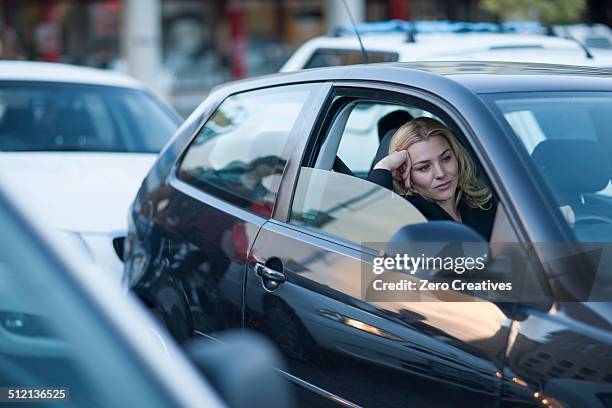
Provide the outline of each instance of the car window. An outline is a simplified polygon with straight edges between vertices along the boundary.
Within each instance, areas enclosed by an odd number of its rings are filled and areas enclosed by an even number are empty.
[[[401,125],[412,118],[425,115],[434,116],[427,112],[414,106],[364,101],[347,104],[337,116],[334,123],[329,127],[326,139],[321,147],[314,168],[306,167],[301,168],[291,209],[290,222],[311,229],[355,243],[384,242],[390,239],[400,226],[425,222],[427,221],[419,210],[401,196],[392,191],[366,180],[379,150],[387,152],[388,148],[380,148],[380,134],[392,133]],[[335,163],[338,158],[346,165],[351,174],[335,169]]]
[[[347,121],[340,143],[337,155],[355,174],[366,176],[369,172],[381,140],[388,131],[396,128],[410,117],[433,116],[427,112],[415,107],[408,107],[400,105],[366,102],[361,102],[354,105]],[[394,119],[394,115],[399,119]]]
[[[1,82],[0,87],[0,151],[87,151],[157,153],[178,127],[179,118],[146,92],[127,88],[74,84],[39,83],[23,82]]]
[[[316,49],[303,68],[312,68],[347,65],[362,64],[364,61],[362,52],[358,50],[326,49]],[[399,57],[399,54],[394,52],[367,51],[369,63],[390,62],[398,61]]]
[[[300,126],[300,117],[307,104],[308,99],[318,86],[309,84],[267,89],[237,94],[226,99],[199,132],[187,150],[179,169],[179,178],[184,181],[204,191],[262,216],[267,217],[271,215],[273,205],[287,158],[287,151],[290,147],[290,135],[295,127]]]
[[[295,193],[290,219],[290,223],[342,238],[355,243],[378,242],[387,242],[401,225],[406,225],[426,222],[425,217],[404,198],[382,187],[359,178],[332,171],[303,167],[301,171]]]
[[[324,129],[326,135],[318,150],[317,158],[310,160],[312,164],[301,168],[292,204],[290,222],[356,243],[373,242],[386,242],[403,226],[426,222],[425,213],[435,220],[444,219],[443,210],[430,200],[424,199],[418,205],[402,197],[392,185],[386,186],[376,184],[368,179],[376,162],[388,155],[390,139],[399,127],[417,118],[431,120],[444,125],[437,115],[417,104],[376,102],[375,96],[371,101],[351,96],[344,102],[338,102],[338,107],[334,114],[334,121]],[[468,225],[479,232],[485,239],[490,238],[496,211],[486,176],[480,174],[476,161],[472,155],[474,168],[470,167],[471,177],[483,176],[480,181],[472,180],[474,186],[478,185],[487,197],[474,204],[473,208],[484,211],[474,216]],[[464,147],[468,156],[470,149]]]
[[[526,94],[500,95],[491,96],[489,102],[513,131],[524,146],[531,161],[545,180],[553,197],[579,240],[585,242],[609,242],[612,237],[612,186],[610,182],[612,149],[612,127],[608,119],[612,113],[612,95],[599,93],[574,93],[568,94],[535,92]]]

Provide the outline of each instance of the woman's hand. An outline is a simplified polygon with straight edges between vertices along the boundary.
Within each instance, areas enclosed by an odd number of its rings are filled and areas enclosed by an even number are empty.
[[[409,189],[411,185],[410,175],[411,167],[411,160],[407,150],[401,150],[390,154],[379,161],[374,167],[374,169],[384,169],[391,172],[395,180],[404,185],[405,189]]]

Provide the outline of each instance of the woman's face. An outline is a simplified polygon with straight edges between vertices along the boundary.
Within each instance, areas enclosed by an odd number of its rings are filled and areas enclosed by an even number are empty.
[[[443,202],[449,200],[454,199],[459,177],[459,168],[458,161],[447,140],[442,136],[431,136],[427,141],[415,143],[407,149],[411,159],[412,164],[411,177],[412,187],[423,196],[438,202]]]

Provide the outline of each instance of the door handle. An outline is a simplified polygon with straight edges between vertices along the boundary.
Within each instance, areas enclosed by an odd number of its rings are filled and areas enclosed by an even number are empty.
[[[262,283],[263,287],[266,291],[271,292],[278,288],[280,285],[286,281],[286,277],[284,273],[276,270],[260,263],[255,263],[255,273],[262,279]]]
[[[283,273],[266,266],[260,263],[255,263],[255,270],[256,274],[262,278],[280,283],[286,282],[286,277]]]

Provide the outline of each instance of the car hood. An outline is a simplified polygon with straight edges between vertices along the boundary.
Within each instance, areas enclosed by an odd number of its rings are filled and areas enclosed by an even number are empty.
[[[20,205],[27,207],[37,219],[52,227],[60,230],[94,234],[125,231],[127,227],[127,211],[137,192],[144,177],[156,159],[157,154],[123,153],[96,153],[2,152],[0,156],[0,184],[14,199]]]

